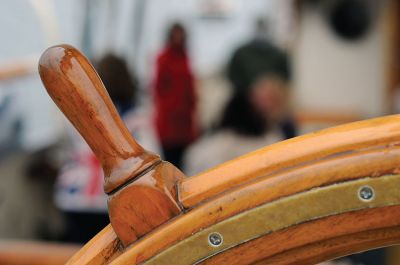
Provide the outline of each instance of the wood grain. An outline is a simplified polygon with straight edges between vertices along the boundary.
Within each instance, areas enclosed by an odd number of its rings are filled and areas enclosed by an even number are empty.
[[[347,235],[335,238],[322,242],[318,242],[291,250],[262,261],[253,264],[296,265],[301,265],[316,264],[323,261],[327,261],[336,258],[368,250],[399,244],[400,230],[400,226],[395,227],[375,230],[370,230],[365,232]]]
[[[182,210],[177,202],[176,183],[184,177],[183,173],[170,163],[166,162],[162,162],[156,167],[122,189],[109,196],[108,204],[110,221],[123,244],[126,246],[182,212]]]
[[[140,264],[196,233],[246,211],[295,194],[345,181],[369,178],[379,178],[387,174],[396,174],[400,172],[400,116],[396,115],[349,124],[292,139],[261,149],[188,179],[171,164],[161,161],[158,156],[144,150],[132,137],[120,119],[94,69],[83,55],[71,46],[59,45],[48,49],[41,58],[39,68],[42,79],[52,98],[87,141],[101,162],[105,172],[105,190],[109,195],[109,209],[112,226],[95,238],[71,260],[71,264]],[[349,215],[336,215],[298,225],[267,235],[274,245],[260,246],[263,237],[248,242],[250,248],[246,250],[247,242],[213,258],[222,258],[224,263],[248,264],[248,259],[261,262],[289,264],[288,252],[298,264],[320,260],[358,250],[398,242],[398,208],[384,207],[366,211],[360,210]],[[252,252],[251,248],[270,247],[264,251]],[[121,242],[126,248],[121,254],[122,248],[118,247]],[[235,252],[239,247],[244,247],[244,251]],[[248,258],[241,260],[241,256]]]
[[[308,163],[311,163],[326,157],[340,155],[341,153],[352,152],[366,148],[372,148],[400,142],[400,115],[395,115],[374,119],[352,123],[328,129],[298,137],[269,146],[243,156],[223,164],[190,178],[185,179],[180,183],[179,188],[180,200],[185,208],[191,208],[202,202],[229,190],[243,185],[248,181],[254,181],[256,177],[271,175],[276,172]]]
[[[366,177],[377,177],[386,174],[399,172],[400,148],[395,145],[386,148],[367,148],[362,151],[345,153],[321,160],[317,160],[313,163],[305,164],[301,167],[293,168],[262,178],[257,178],[253,181],[222,194],[192,209],[188,212],[170,221],[129,247],[124,254],[117,258],[113,264],[135,264],[140,263],[152,257],[161,251],[203,229],[244,211],[272,201],[304,191],[330,184]]]
[[[184,177],[182,173],[169,163],[161,162],[159,156],[143,149],[134,139],[123,123],[100,79],[90,62],[78,50],[68,45],[59,45],[47,49],[40,58],[39,67],[39,72],[43,82],[50,96],[87,142],[101,163],[105,174],[104,191],[109,194],[108,204],[111,224],[118,237],[125,246],[167,221],[181,212],[181,208],[177,202],[176,183]]]
[[[101,231],[83,247],[70,258],[67,264],[70,265],[79,265],[84,264],[91,265],[102,264],[106,264],[121,254],[123,249],[122,244],[118,238],[111,225],[108,225]]]
[[[319,262],[332,259],[353,253],[379,247],[400,243],[400,206],[390,206],[374,209],[368,209],[355,212],[351,212],[324,218],[279,231],[242,244],[228,251],[216,255],[201,263],[209,265],[214,264],[252,264],[258,262],[262,264],[315,264]]]
[[[105,180],[104,189],[107,194],[122,185],[139,174],[159,160],[158,156],[144,150],[133,138],[119,116],[103,84],[89,61],[76,49],[68,45],[59,45],[47,49],[40,58],[39,65],[39,72],[44,85],[52,99],[80,133],[91,148],[101,163],[105,174]]]
[[[180,265],[195,264],[214,255],[231,249],[245,242],[251,241],[264,235],[273,233],[289,227],[294,227],[299,224],[326,217],[369,208],[377,208],[389,205],[400,205],[400,194],[398,190],[400,183],[400,175],[389,175],[376,178],[365,178],[339,183],[302,192],[270,202],[243,212],[202,230],[175,244],[144,263],[147,265],[170,264]],[[375,196],[371,201],[360,200],[358,194],[360,188],[367,186],[373,188]],[[208,236],[214,233],[219,233],[224,241],[218,246],[210,246]]]

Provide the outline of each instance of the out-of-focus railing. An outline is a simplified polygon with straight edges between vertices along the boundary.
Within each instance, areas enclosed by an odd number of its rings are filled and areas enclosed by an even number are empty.
[[[31,74],[37,71],[37,66],[38,56],[34,55],[26,57],[7,62],[3,63],[0,63],[0,81],[1,81],[22,77]]]
[[[355,112],[348,111],[334,110],[299,110],[295,111],[294,116],[295,120],[300,128],[300,134],[308,133],[314,131],[330,127],[361,120],[366,119],[366,117],[362,115]]]
[[[56,243],[52,243],[33,241],[24,241],[4,240],[0,242],[0,264],[15,265],[58,265],[65,264],[72,255],[78,251],[81,247],[80,245]]]

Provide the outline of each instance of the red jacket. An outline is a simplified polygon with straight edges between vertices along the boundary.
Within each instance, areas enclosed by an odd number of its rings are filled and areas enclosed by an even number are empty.
[[[155,78],[153,85],[153,91],[155,107],[155,127],[162,145],[166,147],[176,147],[188,145],[194,140],[197,134],[197,126],[195,123],[196,99],[193,74],[190,68],[188,56],[183,49],[176,48],[169,46],[161,52],[157,59]]]

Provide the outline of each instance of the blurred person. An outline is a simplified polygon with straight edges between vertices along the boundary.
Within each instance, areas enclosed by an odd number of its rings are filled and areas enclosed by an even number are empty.
[[[69,130],[71,142],[68,158],[62,167],[55,188],[55,198],[56,204],[65,214],[66,228],[64,240],[70,242],[85,243],[89,240],[108,224],[109,220],[107,210],[107,198],[103,190],[103,181],[104,177],[101,165],[87,144],[72,126],[69,126]],[[146,123],[149,119],[135,106],[137,94],[137,81],[129,71],[125,60],[110,54],[103,57],[96,66],[97,70],[113,102],[128,128],[133,133],[136,140],[147,149],[157,152],[157,144],[155,135],[150,124]]]
[[[186,46],[187,35],[185,29],[182,24],[175,23],[169,29],[165,46],[158,56],[156,66],[155,76],[152,90],[154,99],[155,111],[155,125],[165,160],[169,161],[180,168],[183,154],[188,145],[192,143],[197,137],[196,106],[196,96],[194,80],[194,76],[191,69],[189,57],[187,53]]]
[[[284,136],[284,140],[297,136],[297,129],[293,120],[289,104],[289,89],[286,81],[280,77],[275,75],[265,75],[258,78],[255,82],[252,100],[254,101],[254,105],[258,106],[263,115],[268,118],[269,122],[278,128]]]
[[[289,57],[285,52],[273,44],[269,26],[267,22],[260,17],[256,22],[255,36],[252,40],[240,47],[234,52],[228,64],[227,71],[228,78],[232,84],[234,90],[247,90],[257,80],[264,76],[277,77],[274,79],[269,79],[269,82],[276,82],[277,80],[286,86],[290,83],[291,77],[291,69]],[[287,111],[285,115],[278,116],[274,114],[275,110],[269,110],[271,115],[273,115],[271,122],[277,123],[280,127],[285,136],[285,139],[291,138],[297,135],[297,128],[293,120]],[[279,101],[280,93],[284,93],[283,90],[271,89],[263,92],[272,94],[268,97],[270,102],[261,103],[268,107],[276,108],[272,105],[280,106],[281,108],[285,107],[278,102],[274,103],[274,99]],[[286,111],[280,110],[282,113]]]
[[[285,135],[272,119],[279,118],[283,115],[282,109],[285,109],[286,101],[286,90],[279,78],[265,76],[254,83],[254,85],[246,90],[236,90],[226,106],[221,119],[214,132],[202,138],[189,148],[184,159],[185,165],[184,170],[186,174],[193,175],[249,152],[285,139]]]
[[[269,26],[266,20],[260,18],[256,20],[255,29],[255,33],[253,39],[238,48],[233,54],[228,64],[227,75],[232,84],[235,89],[247,89],[254,79],[265,74],[280,76],[283,80],[289,81],[291,78],[291,68],[290,61],[287,54],[280,48],[273,44],[272,38]]]
[[[257,106],[264,117],[268,119],[269,126],[275,130],[275,133],[280,133],[285,140],[297,136],[297,127],[289,108],[288,101],[289,91],[288,89],[292,74],[291,69],[290,60],[287,54],[273,43],[270,29],[268,23],[261,18],[256,21],[255,37],[247,43],[237,49],[234,53],[228,65],[227,75],[235,91],[243,91],[253,86],[251,100],[253,105]],[[327,264],[382,264],[383,256],[381,249],[367,252],[350,256],[345,260],[333,261]],[[193,173],[197,173],[209,167],[205,167]],[[281,88],[286,86],[286,90]],[[215,150],[210,151],[215,153]],[[260,144],[260,147],[264,146]],[[207,155],[210,155],[207,151]]]

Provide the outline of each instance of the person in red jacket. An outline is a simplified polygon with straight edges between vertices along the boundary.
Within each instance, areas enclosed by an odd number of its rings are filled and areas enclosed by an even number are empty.
[[[182,24],[176,23],[171,26],[168,33],[165,47],[158,56],[153,87],[153,92],[155,108],[155,126],[160,142],[165,159],[179,167],[181,166],[181,160],[186,147],[194,141],[197,135],[197,126],[195,117],[196,113],[196,97],[194,81],[194,77],[190,67],[190,61],[186,49],[186,32]]]

